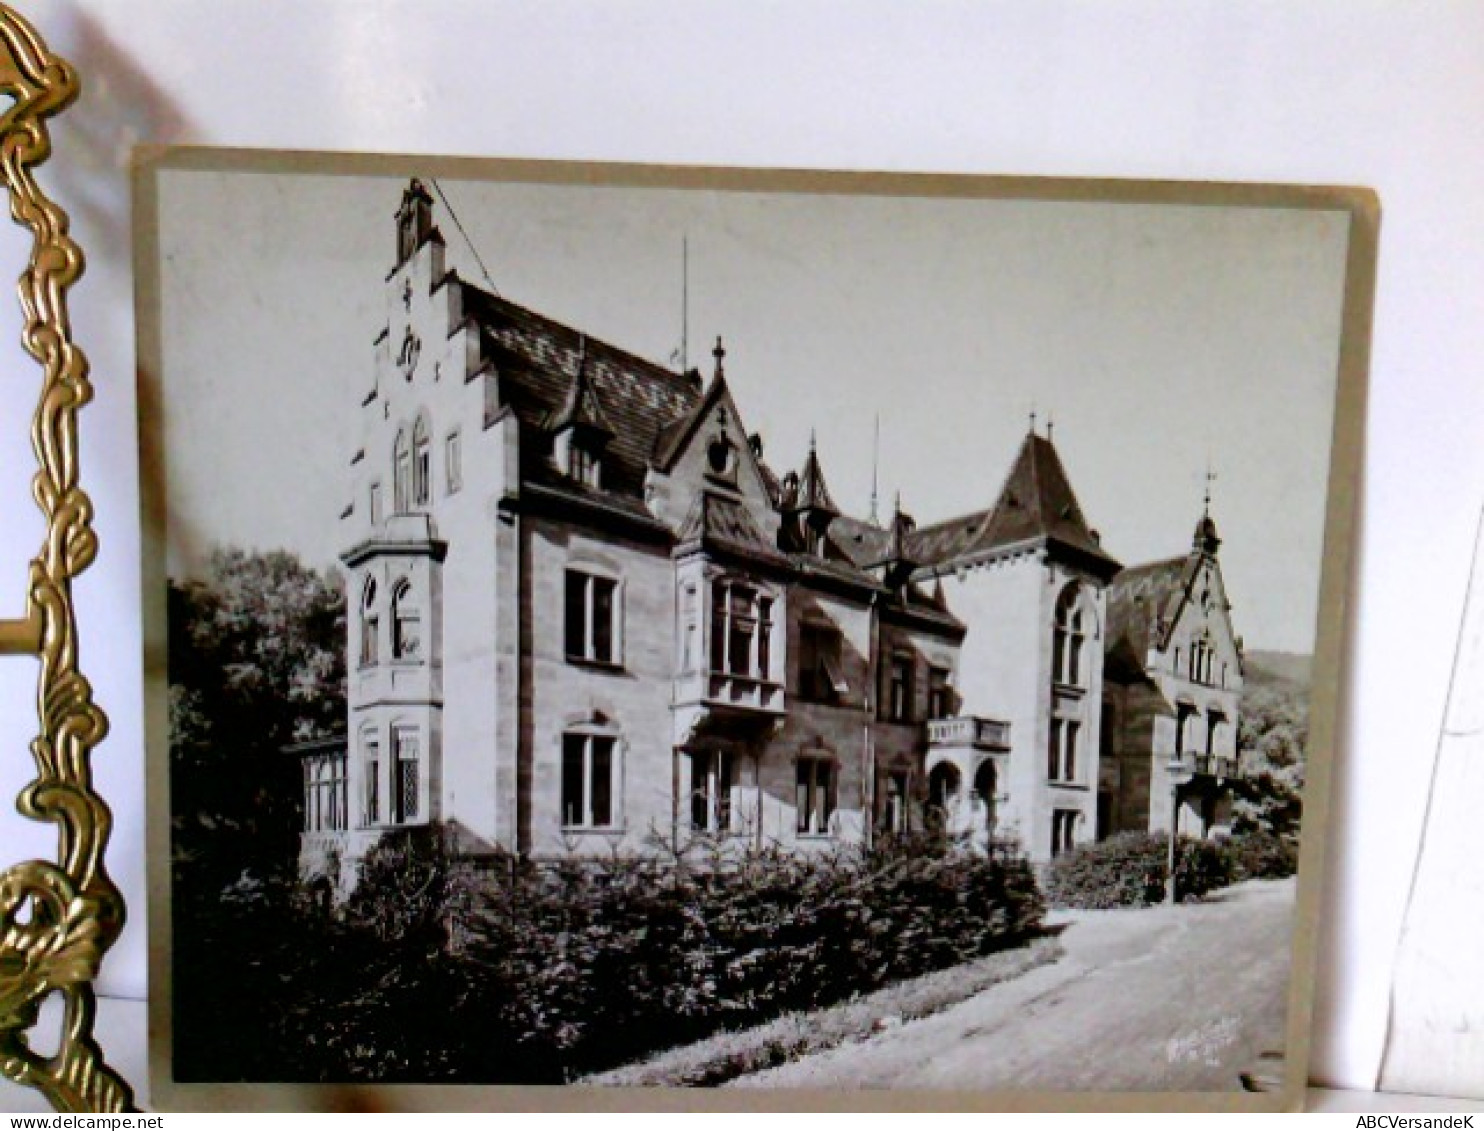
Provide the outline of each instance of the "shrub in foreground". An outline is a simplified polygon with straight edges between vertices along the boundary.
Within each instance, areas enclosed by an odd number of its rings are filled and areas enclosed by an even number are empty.
[[[564,864],[554,869],[524,867],[474,888],[463,925],[462,959],[479,968],[477,1014],[500,1019],[500,1026],[569,1077],[730,1028],[753,1025],[792,1010],[811,1010],[907,977],[961,963],[1021,941],[1041,923],[1045,908],[1031,868],[1018,856],[988,857],[900,842],[869,852],[845,852],[811,859],[771,848],[700,866],[627,860]]]
[[[1227,843],[1236,879],[1279,879],[1294,875],[1297,871],[1299,846],[1296,837],[1276,834],[1265,830],[1254,830],[1233,836]]]
[[[330,915],[287,897],[268,907],[246,907],[208,948],[191,948],[205,980],[233,986],[231,1048],[201,1046],[192,1030],[222,1028],[222,1013],[203,1010],[177,1031],[194,1079],[445,1081],[556,1083],[716,1033],[827,1005],[896,981],[973,959],[1025,940],[1043,921],[1044,904],[1031,867],[1016,853],[981,856],[916,840],[810,859],[771,849],[704,859],[619,859],[534,865],[504,856],[476,865],[451,855],[433,830],[379,845],[363,863],[360,884],[349,902]]]

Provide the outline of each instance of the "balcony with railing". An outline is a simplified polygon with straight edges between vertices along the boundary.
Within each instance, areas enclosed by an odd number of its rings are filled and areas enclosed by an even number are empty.
[[[680,704],[702,704],[707,706],[779,714],[785,710],[784,690],[781,684],[750,675],[720,671],[699,671],[682,674],[675,682],[676,702]]]
[[[784,611],[781,596],[744,578],[722,577],[700,590],[701,604],[694,586],[684,592],[681,618],[683,641],[680,672],[674,683],[677,705],[701,705],[726,711],[780,715],[786,709],[782,676],[786,668],[783,633]]]
[[[1175,764],[1181,768],[1184,776],[1197,780],[1206,779],[1218,781],[1239,779],[1244,776],[1240,760],[1234,757],[1209,754],[1187,754],[1175,758]]]
[[[929,720],[925,725],[928,746],[957,746],[988,750],[1010,750],[1010,722],[971,716],[958,716],[949,718]]]

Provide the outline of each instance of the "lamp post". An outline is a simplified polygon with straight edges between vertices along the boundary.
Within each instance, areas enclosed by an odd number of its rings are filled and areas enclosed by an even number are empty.
[[[1193,778],[1193,769],[1189,768],[1180,754],[1172,756],[1166,768],[1170,784],[1171,803],[1165,888],[1165,904],[1173,906],[1176,901],[1176,848],[1178,833],[1180,793],[1181,786]]]

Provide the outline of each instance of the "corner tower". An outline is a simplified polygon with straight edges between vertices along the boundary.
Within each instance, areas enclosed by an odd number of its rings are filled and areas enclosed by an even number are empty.
[[[944,586],[948,604],[967,625],[957,689],[965,715],[1007,720],[1011,753],[996,781],[997,834],[1016,838],[1033,861],[1044,861],[1077,843],[1095,839],[1103,666],[1102,636],[1106,612],[1105,589],[1120,565],[1101,548],[1099,535],[1087,524],[1054,443],[1031,427],[991,509],[915,531],[910,542],[922,576],[931,576]]]

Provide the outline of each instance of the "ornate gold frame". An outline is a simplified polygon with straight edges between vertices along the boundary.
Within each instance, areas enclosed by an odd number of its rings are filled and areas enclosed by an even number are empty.
[[[42,389],[32,428],[32,443],[39,465],[32,491],[45,519],[45,541],[29,567],[25,616],[0,622],[0,654],[38,656],[39,735],[30,743],[38,772],[16,801],[22,815],[58,827],[58,863],[30,860],[0,871],[0,1073],[43,1092],[57,1110],[120,1111],[132,1107],[131,1089],[107,1065],[93,1035],[95,999],[92,984],[103,955],[121,932],[124,902],[102,863],[112,815],[92,785],[89,756],[107,732],[107,722],[78,666],[78,634],[70,583],[95,557],[91,502],[79,485],[78,411],[92,396],[86,357],[72,342],[66,292],[83,272],[83,253],[68,233],[68,215],[41,192],[32,172],[52,151],[46,122],[74,102],[80,87],[73,67],[53,54],[26,21],[0,4],[0,92],[12,101],[0,116],[0,161],[13,219],[33,234],[31,257],[17,284],[24,317],[22,344],[43,369]],[[42,1001],[55,992],[64,1001],[63,1041],[53,1057],[32,1051],[26,1033],[36,1022]]]

